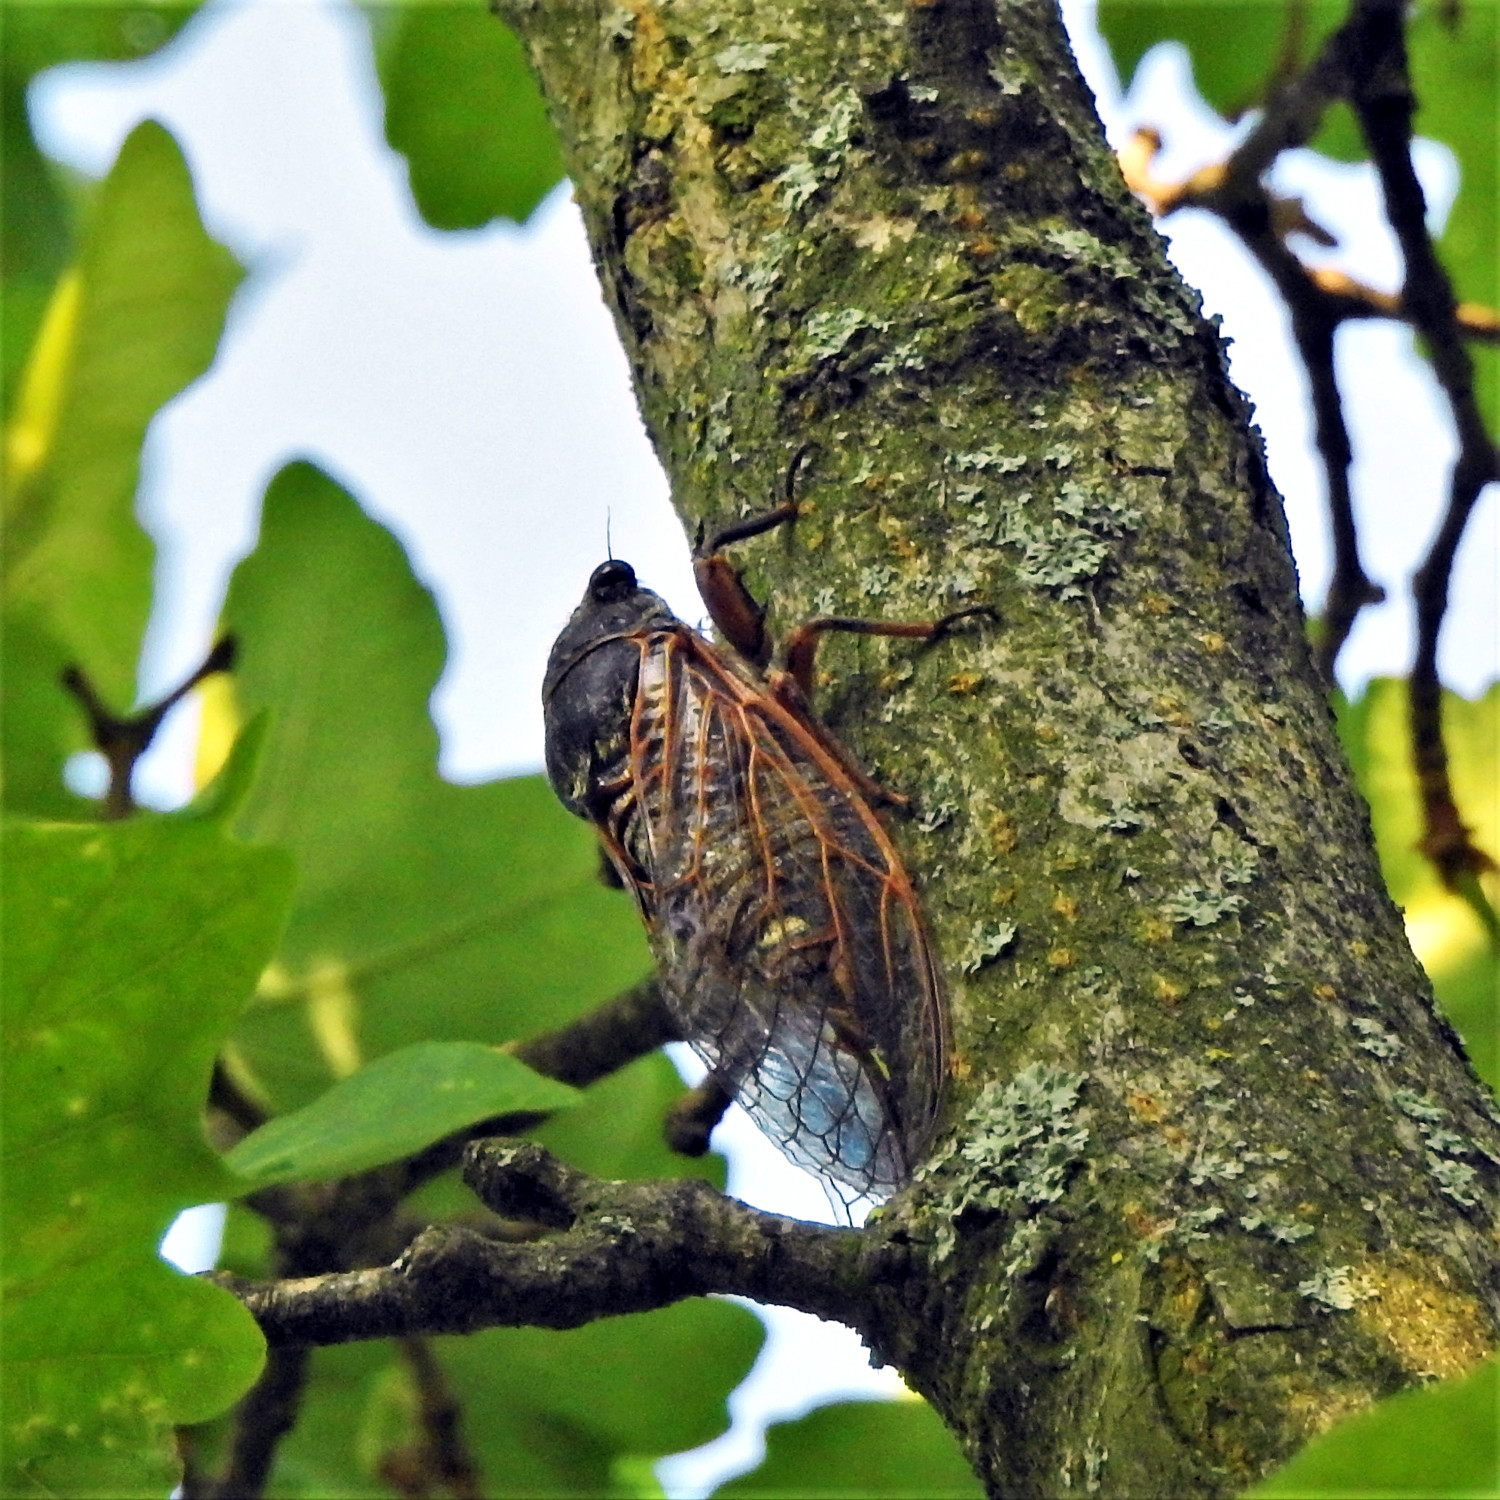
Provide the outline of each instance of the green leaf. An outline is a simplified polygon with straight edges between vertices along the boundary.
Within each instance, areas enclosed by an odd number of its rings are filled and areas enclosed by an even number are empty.
[[[753,1365],[765,1336],[759,1318],[735,1304],[700,1298],[649,1314],[611,1318],[569,1332],[517,1329],[426,1341],[454,1404],[460,1441],[479,1469],[478,1492],[490,1497],[635,1497],[645,1493],[651,1465],[660,1457],[708,1442],[728,1428],[727,1398]],[[419,1446],[419,1394],[410,1359],[387,1342],[314,1350],[311,1380],[297,1426],[281,1444],[268,1496],[396,1496],[391,1477]],[[195,1444],[209,1462],[224,1433],[222,1422],[195,1434]]]
[[[202,1420],[236,1400],[257,1374],[264,1346],[254,1322],[234,1298],[160,1263],[155,1247],[177,1211],[221,1195],[231,1179],[203,1138],[200,1119],[216,1049],[274,947],[290,892],[292,869],[284,853],[236,845],[210,824],[178,818],[145,818],[106,826],[12,823],[5,827],[3,1185],[5,1494],[161,1494],[173,1481],[167,1438],[171,1424]]]
[[[461,788],[436,775],[437,736],[425,707],[444,658],[442,633],[431,597],[414,579],[398,543],[317,469],[298,463],[275,478],[266,497],[260,544],[232,580],[225,616],[241,647],[234,685],[245,711],[275,708],[261,776],[239,821],[242,832],[295,850],[302,875],[280,962],[236,1034],[242,1056],[279,1110],[299,1107],[373,1056],[428,1039],[503,1042],[559,1025],[639,980],[649,963],[632,902],[599,882],[597,845],[588,827],[564,813],[539,776]]]
[[[725,1178],[724,1159],[714,1154],[692,1161],[670,1150],[663,1136],[663,1120],[684,1089],[676,1070],[664,1053],[657,1052],[589,1086],[578,1108],[554,1117],[532,1134],[548,1148],[582,1170],[610,1180],[649,1180],[690,1174],[705,1177],[722,1191]]]
[[[1348,7],[1340,0],[1264,0],[1260,3],[1207,3],[1203,0],[1099,0],[1098,27],[1110,47],[1123,85],[1128,89],[1140,60],[1155,44],[1170,40],[1182,42],[1191,56],[1195,83],[1205,102],[1231,121],[1263,103],[1279,63],[1299,70],[1314,58],[1323,39],[1342,22]]]
[[[800,1419],[771,1425],[766,1431],[767,1456],[758,1468],[714,1490],[715,1500],[748,1500],[752,1497],[910,1497],[914,1500],[935,1500],[939,1497],[980,1497],[984,1493],[955,1440],[926,1401],[914,1400],[846,1402],[819,1407]]]
[[[44,610],[0,604],[0,766],[3,770],[3,804],[6,810],[23,811],[32,816],[77,821],[97,819],[99,805],[70,791],[62,781],[62,768],[69,755],[88,746],[83,712],[61,686],[61,664],[70,657],[49,624]]]
[[[564,1333],[538,1329],[496,1330],[473,1340],[451,1339],[438,1343],[440,1355],[475,1416],[470,1439],[496,1492],[525,1495],[559,1491],[585,1495],[611,1492],[616,1460],[630,1456],[655,1458],[710,1442],[728,1428],[727,1397],[750,1371],[764,1341],[764,1326],[752,1312],[729,1302],[697,1298],[648,1314],[612,1318]]]
[[[77,266],[60,280],[29,363],[24,390],[6,430],[3,550],[0,557],[8,620],[25,638],[24,669],[14,684],[7,672],[5,709],[23,718],[23,728],[7,735],[7,805],[28,813],[75,815],[80,805],[60,790],[61,758],[85,744],[82,716],[54,685],[69,661],[82,665],[105,698],[123,708],[134,698],[136,663],[151,597],[152,547],[133,514],[142,441],[156,410],[208,367],[241,271],[230,255],[202,232],[186,167],[173,140],[159,125],[147,122],[131,133],[93,205]]]
[[[273,1182],[325,1180],[357,1172],[404,1157],[451,1133],[496,1115],[565,1109],[580,1097],[574,1089],[539,1076],[517,1059],[476,1043],[420,1043],[386,1055],[334,1086],[307,1107],[274,1120],[252,1133],[227,1154],[227,1164],[256,1188]]]
[[[1292,1462],[1247,1493],[1257,1500],[1382,1496],[1434,1500],[1456,1497],[1493,1496],[1500,1492],[1500,1365],[1492,1358],[1465,1379],[1444,1381],[1421,1390],[1403,1393],[1346,1422],[1309,1444]]]
[[[272,717],[270,710],[263,710],[251,719],[234,739],[228,757],[213,778],[181,813],[184,818],[197,818],[227,828],[242,811],[260,769]]]
[[[1403,679],[1373,679],[1360,699],[1338,705],[1338,729],[1361,790],[1368,803],[1382,870],[1392,898],[1403,908],[1408,937],[1428,973],[1447,1016],[1461,1034],[1477,1070],[1493,1087],[1500,1086],[1500,963],[1477,916],[1467,902],[1445,889],[1430,861],[1417,848],[1423,832],[1419,793],[1411,758],[1407,687]],[[1474,702],[1445,691],[1442,698],[1442,722],[1455,798],[1464,822],[1471,827],[1476,843],[1494,858],[1500,858],[1500,805],[1494,790],[1500,783],[1500,687],[1499,683]],[[1489,881],[1491,902],[1500,896],[1500,882]]]
[[[565,173],[558,144],[518,39],[478,0],[472,3],[413,6],[404,11],[379,48],[378,65],[386,101],[386,133],[390,145],[408,159],[411,190],[423,218],[436,228],[448,230],[476,228],[498,217],[522,222]]]
[[[0,313],[0,410],[8,420],[21,367],[33,341],[56,278],[72,257],[73,215],[71,199],[60,190],[56,172],[41,156],[32,137],[27,111],[27,89],[38,71],[76,60],[126,60],[141,57],[167,42],[197,8],[196,3],[177,4],[156,2],[147,7],[112,4],[34,3],[7,5],[4,16],[4,45],[0,49],[0,193],[0,269],[4,275]]]

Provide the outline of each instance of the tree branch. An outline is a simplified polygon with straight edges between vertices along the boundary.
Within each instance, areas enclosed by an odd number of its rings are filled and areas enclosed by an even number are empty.
[[[1411,160],[1411,120],[1415,105],[1409,79],[1402,7],[1397,0],[1356,0],[1353,19],[1366,37],[1351,97],[1383,189],[1386,213],[1403,253],[1405,273],[1402,301],[1428,346],[1428,355],[1452,413],[1460,448],[1450,481],[1449,496],[1438,533],[1413,582],[1418,628],[1417,649],[1409,686],[1413,749],[1424,814],[1423,849],[1449,887],[1462,891],[1494,935],[1500,925],[1473,877],[1495,864],[1472,840],[1454,802],[1441,726],[1441,694],[1436,658],[1453,563],[1464,531],[1483,488],[1500,474],[1495,447],[1485,428],[1474,389],[1472,360],[1461,336],[1456,297],[1427,230],[1425,198]]]
[[[244,1204],[275,1226],[277,1267],[294,1279],[366,1274],[354,1268],[382,1263],[421,1236],[410,1220],[396,1213],[401,1201],[436,1176],[458,1164],[470,1142],[483,1135],[517,1133],[534,1127],[544,1116],[528,1113],[489,1119],[444,1138],[405,1159],[328,1184],[266,1188],[247,1197]],[[648,980],[566,1026],[511,1046],[510,1051],[537,1071],[581,1088],[677,1037],[653,980]],[[253,1472],[237,1459],[220,1483],[236,1486],[230,1493],[254,1495],[268,1474],[276,1446],[294,1422],[301,1386],[290,1384],[285,1370],[270,1366],[236,1413],[233,1454],[257,1455],[259,1481],[235,1477]],[[221,1065],[216,1068],[209,1101],[243,1130],[263,1122],[263,1115]],[[461,1495],[461,1464],[452,1482]],[[475,1236],[472,1230],[453,1230],[455,1234]]]
[[[1423,848],[1447,884],[1472,904],[1493,936],[1500,933],[1500,923],[1474,878],[1494,862],[1474,844],[1454,802],[1441,726],[1441,692],[1435,661],[1453,562],[1479,495],[1500,469],[1475,396],[1466,338],[1500,339],[1500,320],[1492,310],[1458,302],[1426,228],[1426,203],[1410,157],[1411,119],[1415,104],[1408,73],[1402,6],[1395,0],[1358,0],[1305,75],[1275,90],[1260,124],[1228,158],[1177,183],[1162,182],[1149,172],[1161,138],[1152,130],[1139,130],[1119,155],[1126,181],[1159,217],[1186,206],[1213,211],[1235,230],[1271,277],[1289,307],[1298,349],[1308,372],[1316,420],[1316,443],[1327,477],[1335,562],[1326,605],[1319,657],[1329,677],[1361,607],[1384,597],[1362,569],[1348,485],[1350,449],[1333,372],[1333,336],[1341,321],[1383,315],[1406,322],[1424,337],[1435,373],[1451,408],[1460,447],[1442,523],[1413,584],[1418,621],[1418,647],[1409,685],[1413,748],[1424,813]],[[1403,252],[1406,273],[1400,294],[1382,293],[1335,271],[1311,271],[1286,245],[1286,236],[1296,230],[1328,240],[1296,203],[1270,195],[1261,179],[1281,151],[1310,139],[1327,104],[1346,97],[1355,109],[1381,183],[1387,215]]]
[[[741,1295],[861,1326],[869,1320],[861,1270],[862,1232],[808,1224],[751,1209],[696,1179],[649,1183],[604,1182],[573,1170],[533,1143],[480,1142],[466,1154],[464,1178],[490,1208],[505,1217],[536,1220],[562,1231],[553,1238],[529,1244],[500,1244],[470,1230],[438,1227],[425,1230],[393,1264],[377,1268],[261,1284],[216,1272],[210,1278],[234,1293],[254,1313],[272,1347],[323,1345],[364,1339],[469,1332],[504,1326],[576,1327],[602,1316],[645,1311],[711,1292]]]
[[[238,1408],[226,1466],[220,1478],[190,1490],[184,1483],[184,1500],[251,1500],[262,1493],[269,1478],[278,1445],[296,1423],[308,1374],[308,1350],[282,1346],[269,1351],[265,1368]]]
[[[510,1044],[506,1049],[538,1073],[580,1089],[662,1046],[683,1039],[661,998],[656,979],[650,978],[567,1025],[526,1040]]]
[[[462,1407],[427,1339],[411,1338],[400,1341],[400,1351],[411,1373],[418,1397],[418,1441],[409,1447],[389,1450],[382,1455],[379,1466],[382,1476],[403,1495],[428,1496],[438,1485],[460,1500],[480,1500],[482,1492],[478,1467],[464,1440],[461,1429]]]

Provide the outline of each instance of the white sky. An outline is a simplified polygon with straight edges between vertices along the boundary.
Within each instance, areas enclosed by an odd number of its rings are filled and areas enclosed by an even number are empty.
[[[32,91],[33,124],[50,155],[92,176],[105,173],[128,130],[147,115],[164,121],[186,151],[206,223],[250,267],[213,370],[165,409],[149,432],[138,511],[159,546],[158,595],[141,676],[143,699],[166,689],[194,666],[209,642],[229,570],[253,545],[264,484],[291,457],[312,457],[399,534],[442,609],[451,655],[433,701],[445,774],[461,781],[538,768],[542,753],[539,683],[548,647],[603,553],[607,515],[614,548],[687,619],[700,616],[685,542],[636,412],[624,358],[595,283],[578,213],[561,186],[526,226],[441,234],[420,223],[408,196],[405,162],[385,147],[365,19],[337,0],[214,0],[164,54],[133,64],[67,66],[41,78]],[[1406,581],[1435,527],[1453,445],[1439,395],[1406,330],[1370,321],[1340,332],[1337,363],[1357,458],[1352,478],[1367,567],[1391,601],[1362,615],[1341,662],[1345,686],[1407,670],[1413,638]],[[1206,214],[1183,213],[1166,224],[1174,259],[1226,325],[1235,377],[1253,398],[1289,519],[1308,606],[1320,605],[1330,566],[1302,375],[1288,357],[1285,310],[1235,240]],[[839,1395],[891,1393],[895,1377],[871,1371],[852,1332],[770,1308],[771,1345],[732,1403],[737,1426],[717,1444],[661,1466],[672,1494],[698,1494],[759,1458],[761,1424]],[[1149,122],[1166,137],[1158,171],[1170,177],[1221,156],[1234,133],[1196,98],[1181,48],[1153,52],[1124,101],[1085,0],[1063,6],[1114,140]],[[1342,246],[1317,258],[1392,289],[1400,266],[1369,167],[1335,166],[1299,151],[1278,164],[1277,184],[1302,193]],[[1496,610],[1497,506],[1493,486],[1461,552],[1440,660],[1446,681],[1472,695],[1500,673]],[[823,1195],[740,1117],[715,1138],[730,1149],[732,1192],[777,1211],[825,1219]],[[180,798],[191,753],[192,717],[181,714],[142,773],[142,790],[164,802]],[[1450,153],[1424,142],[1418,164],[1439,222],[1458,185]]]

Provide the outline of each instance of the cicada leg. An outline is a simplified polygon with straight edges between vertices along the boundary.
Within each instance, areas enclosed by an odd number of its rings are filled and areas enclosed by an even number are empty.
[[[809,443],[800,447],[788,466],[782,503],[768,512],[729,525],[705,540],[701,535],[694,549],[693,567],[699,592],[719,633],[741,656],[763,670],[770,662],[771,644],[765,628],[765,609],[751,595],[723,549],[797,519],[800,510],[794,494],[797,473],[813,445]]]
[[[669,1147],[677,1153],[691,1157],[700,1157],[708,1151],[712,1133],[722,1118],[733,1098],[732,1093],[712,1072],[702,1083],[678,1100],[669,1110],[663,1124],[663,1133]]]
[[[807,621],[790,634],[782,651],[783,667],[768,674],[768,684],[779,701],[811,730],[828,752],[835,756],[868,799],[904,807],[909,799],[884,789],[852,763],[846,750],[820,725],[811,709],[816,651],[823,635],[833,632],[938,641],[960,620],[977,616],[996,618],[994,610],[986,604],[954,611],[930,622],[872,621],[850,617],[824,616]]]

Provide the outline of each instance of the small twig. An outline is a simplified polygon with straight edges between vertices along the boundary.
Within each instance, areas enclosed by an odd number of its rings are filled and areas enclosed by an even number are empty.
[[[439,1485],[458,1500],[480,1500],[482,1493],[478,1468],[460,1433],[462,1408],[427,1340],[415,1337],[399,1340],[399,1350],[411,1371],[417,1392],[419,1440],[416,1444],[386,1452],[380,1460],[381,1475],[402,1494],[429,1496]]]
[[[564,1027],[510,1045],[506,1048],[535,1071],[575,1087],[583,1087],[669,1042],[683,1039],[661,997],[656,981],[650,978]]]
[[[1358,281],[1335,268],[1309,269],[1307,274],[1320,291],[1337,300],[1340,306],[1339,317],[1350,320],[1377,317],[1413,324],[1417,317],[1402,296],[1377,289]],[[1461,303],[1454,308],[1455,325],[1462,335],[1480,342],[1500,343],[1500,314],[1474,303]]]
[[[212,649],[201,665],[177,688],[151,707],[129,716],[117,716],[105,705],[82,668],[71,664],[60,674],[63,687],[79,701],[87,716],[94,745],[107,761],[109,782],[104,802],[103,817],[112,821],[128,817],[135,808],[131,785],[134,767],[149,746],[168,711],[207,676],[232,669],[236,650],[233,638],[225,636]]]
[[[577,1327],[601,1316],[656,1309],[692,1296],[723,1292],[799,1309],[861,1327],[868,1321],[861,1231],[808,1224],[751,1209],[696,1179],[641,1183],[602,1182],[575,1171],[532,1143],[480,1142],[469,1150],[464,1177],[487,1205],[502,1216],[532,1219],[561,1229],[557,1236],[530,1244],[498,1244],[466,1229],[427,1229],[391,1266],[272,1283],[251,1283],[217,1272],[211,1278],[241,1298],[274,1346],[331,1344],[371,1338],[470,1332],[501,1326]]]
[[[279,1443],[295,1424],[308,1376],[310,1353],[307,1348],[283,1346],[270,1349],[261,1375],[237,1409],[228,1459],[223,1474],[205,1490],[217,1500],[256,1500],[264,1491]]]

